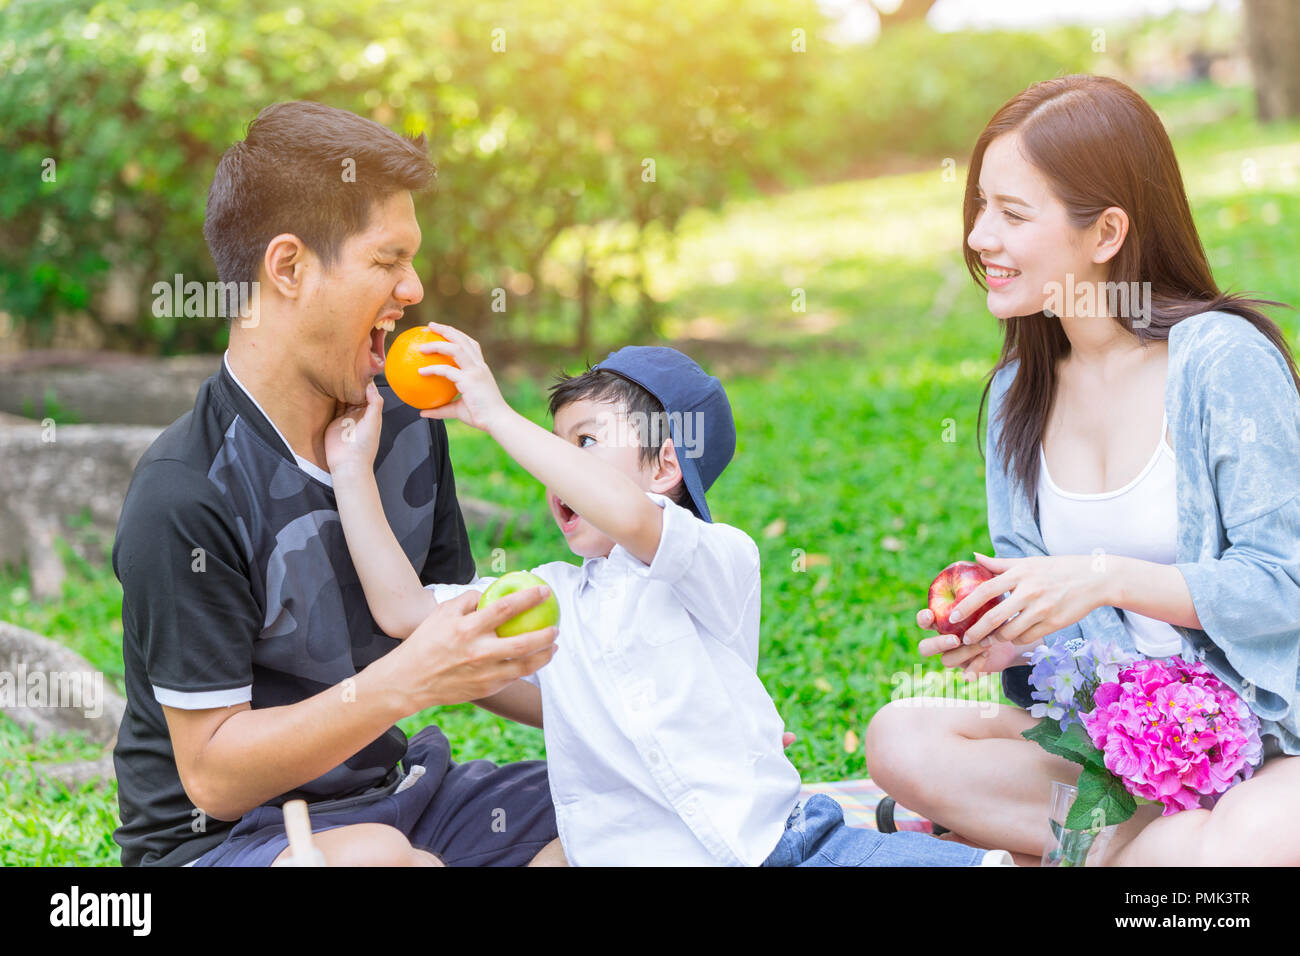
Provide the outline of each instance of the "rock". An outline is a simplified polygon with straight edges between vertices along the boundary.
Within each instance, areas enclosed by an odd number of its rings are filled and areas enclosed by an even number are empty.
[[[96,760],[63,762],[35,762],[29,765],[35,773],[48,779],[62,783],[70,790],[75,790],[93,781],[108,782],[115,779],[115,769],[112,754],[108,753]]]
[[[0,358],[0,411],[42,420],[50,412],[45,399],[51,395],[59,412],[71,414],[80,423],[101,423],[166,426],[191,408],[201,383],[220,368],[221,355],[161,357],[134,356],[123,353],[37,350]]]
[[[53,541],[62,536],[85,561],[101,563],[113,539],[122,504],[137,461],[162,430],[155,427],[120,425],[0,425],[0,487],[7,490],[0,502],[0,564],[27,565],[31,568],[33,597],[43,601],[60,597],[65,570]],[[469,497],[460,499],[467,526],[486,530],[495,542],[517,516],[511,510]]]
[[[162,429],[191,409],[200,384],[220,368],[221,355],[146,357],[109,352],[38,350],[0,356],[0,487],[6,490],[0,502],[0,565],[30,565],[33,596],[40,601],[60,596],[65,569],[53,541],[62,536],[83,559],[99,564],[112,540],[125,493],[137,461]],[[487,529],[495,543],[515,516],[509,510],[465,497],[461,502],[467,525]],[[70,417],[88,424],[62,424]],[[54,407],[46,406],[46,396],[53,397]]]
[[[506,508],[479,499],[458,495],[458,499],[466,525],[470,528],[485,531],[493,545],[500,542],[506,529],[513,523],[516,528],[528,528],[531,523],[531,516],[527,514],[518,514]]]
[[[84,658],[53,640],[0,620],[0,710],[39,740],[55,734],[82,733],[90,740],[109,746],[114,742],[125,710],[125,701],[109,681]]]
[[[136,462],[161,431],[156,427],[87,425],[0,425],[0,488],[7,490],[0,502],[0,564],[30,565],[33,595],[38,601],[60,597],[64,574],[63,565],[53,541],[61,535],[83,559],[100,564],[115,532],[117,520]]]

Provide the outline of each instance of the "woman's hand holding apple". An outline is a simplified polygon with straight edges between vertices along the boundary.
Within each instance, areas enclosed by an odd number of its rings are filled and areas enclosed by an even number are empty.
[[[977,554],[978,563],[994,573],[994,577],[980,585],[953,607],[950,620],[958,621],[998,595],[1008,592],[1008,597],[987,611],[965,632],[964,641],[971,646],[979,645],[987,639],[1015,646],[1020,653],[1047,635],[1076,623],[1096,608],[1106,604],[1109,584],[1105,560],[1088,555],[1038,556],[1023,558],[992,558]]]
[[[945,667],[960,667],[967,678],[971,678],[980,673],[999,672],[1014,663],[1026,651],[1025,647],[989,638],[978,644],[964,644],[961,638],[954,635],[939,634],[922,639],[919,645],[919,654],[927,657],[941,654],[941,661]],[[924,630],[935,630],[934,616],[927,607],[917,613],[917,625]]]

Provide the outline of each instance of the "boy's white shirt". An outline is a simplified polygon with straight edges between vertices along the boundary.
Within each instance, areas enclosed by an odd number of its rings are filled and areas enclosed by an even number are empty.
[[[581,566],[555,561],[531,570],[550,585],[560,606],[559,650],[530,680],[541,687],[549,780],[562,844],[572,865],[760,865],[774,849],[799,798],[800,777],[782,748],[783,722],[756,673],[761,598],[758,547],[741,529],[706,522],[662,495],[647,493],[664,511],[661,542],[650,566],[617,544],[607,558],[586,559]],[[472,588],[482,590],[494,578],[478,578],[468,585],[428,585],[441,602]]]

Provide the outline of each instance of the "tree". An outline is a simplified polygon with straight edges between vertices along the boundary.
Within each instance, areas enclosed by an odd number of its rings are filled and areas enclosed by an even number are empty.
[[[811,0],[566,0],[443,0],[430,6],[385,0],[313,0],[309,16],[298,7],[264,13],[262,0],[206,0],[201,9],[164,0],[53,0],[12,4],[0,0],[0,183],[0,309],[13,315],[22,340],[46,345],[60,313],[81,313],[110,346],[159,351],[221,351],[227,327],[225,317],[152,307],[154,284],[217,279],[201,232],[207,192],[218,158],[264,104],[302,98],[353,110],[395,130],[427,132],[438,187],[414,198],[424,237],[417,263],[427,295],[405,321],[443,319],[486,341],[526,343],[572,341],[571,328],[594,343],[652,337],[659,307],[648,286],[647,251],[659,252],[689,208],[712,208],[760,177],[771,178],[787,166],[781,136],[813,103],[814,57],[794,56],[792,29],[816,28],[825,19]],[[592,226],[591,242],[577,249],[570,232]],[[576,247],[572,262],[559,255],[558,246]]]
[[[938,0],[902,0],[898,4],[888,3],[882,3],[872,0],[879,18],[882,33],[899,25],[924,19]],[[882,10],[882,4],[886,9]],[[893,7],[892,11],[887,8]]]
[[[1293,0],[1245,0],[1245,35],[1247,50],[1254,76],[1258,117],[1264,122],[1290,118],[1300,118],[1300,59],[1296,55],[1300,48],[1300,4]]]

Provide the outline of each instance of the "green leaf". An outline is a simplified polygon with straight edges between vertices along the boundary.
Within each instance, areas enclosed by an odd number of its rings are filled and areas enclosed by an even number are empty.
[[[1086,756],[1069,746],[1060,742],[1065,735],[1061,730],[1059,722],[1052,718],[1043,718],[1038,724],[1020,734],[1026,739],[1036,743],[1048,752],[1084,766],[1088,765]]]
[[[1118,777],[1103,768],[1099,771],[1091,766],[1085,766],[1079,777],[1077,785],[1078,793],[1071,807],[1065,823],[1066,828],[1080,830],[1119,824],[1129,819],[1136,810],[1136,802]]]
[[[1043,738],[1047,737],[1054,740],[1060,735],[1061,731],[1059,722],[1049,717],[1045,717],[1032,727],[1021,734],[1024,738],[1040,744]]]
[[[1057,742],[1059,746],[1069,749],[1086,758],[1097,752],[1097,749],[1081,724],[1074,722],[1069,728],[1062,732]]]
[[[1085,728],[1079,723],[1074,723],[1057,739],[1057,745],[1078,755],[1083,759],[1075,761],[1100,773],[1110,773],[1104,762],[1104,754],[1093,743]]]

